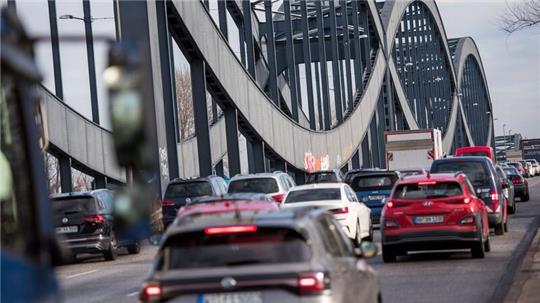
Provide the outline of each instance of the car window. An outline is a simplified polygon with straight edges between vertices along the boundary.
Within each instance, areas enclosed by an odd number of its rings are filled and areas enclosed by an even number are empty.
[[[446,162],[435,163],[432,169],[432,173],[453,173],[461,171],[468,177],[471,182],[475,187],[489,185],[489,175],[490,171],[484,166],[482,162],[470,161],[450,161]]]
[[[272,193],[279,192],[279,188],[275,178],[270,177],[266,177],[264,178],[251,178],[234,180],[229,184],[228,193],[239,193],[246,192],[259,193],[263,193],[267,194]]]
[[[318,220],[319,229],[321,233],[321,236],[325,250],[327,253],[334,257],[341,257],[346,255],[346,249],[341,241],[336,229],[341,227],[338,227],[330,221],[328,217],[324,216]]]
[[[212,189],[210,183],[205,181],[196,181],[194,182],[190,182],[172,183],[168,186],[165,194],[165,198],[172,199],[178,198],[195,197],[203,196],[208,195],[212,195]]]
[[[309,175],[308,174],[307,183],[327,182],[338,182],[338,178],[336,174],[333,172],[321,172],[317,173],[313,173]]]
[[[341,200],[341,192],[339,188],[323,188],[317,189],[309,188],[311,189],[298,190],[294,190],[289,193],[286,198],[284,203],[293,203],[304,202],[317,201],[334,200],[338,201]]]
[[[360,191],[365,191],[381,189],[391,189],[396,181],[397,177],[393,175],[383,175],[371,176],[358,176],[353,179],[351,183],[351,188],[357,192]]]
[[[212,232],[212,228],[208,228],[203,232],[187,233],[173,236],[167,240],[163,247],[164,260],[162,269],[212,268],[225,266],[229,267],[253,264],[269,264],[282,263],[305,262],[309,261],[311,257],[311,249],[304,238],[294,230],[283,228],[259,228],[255,226],[255,230],[251,232],[234,233],[224,232]]]
[[[279,178],[279,179],[284,191],[288,191],[289,190],[291,186],[290,186],[288,178],[284,175],[280,175]]]
[[[345,188],[349,193],[349,194],[351,197],[351,201],[358,202],[359,202],[358,198],[356,194],[352,189],[350,186],[346,185]]]
[[[82,196],[84,197],[62,198],[54,198],[51,200],[52,208],[55,214],[77,213],[88,214],[96,214],[98,211],[95,198],[91,196]],[[99,199],[96,200],[99,201]]]
[[[398,184],[396,187],[394,194],[394,199],[418,199],[441,198],[445,198],[450,197],[459,196],[463,194],[461,187],[458,182],[424,182],[426,183],[418,182],[420,183]]]

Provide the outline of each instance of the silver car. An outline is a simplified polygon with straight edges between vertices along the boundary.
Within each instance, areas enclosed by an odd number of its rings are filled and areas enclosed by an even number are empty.
[[[237,175],[232,178],[229,184],[228,193],[264,193],[278,203],[282,202],[289,189],[296,185],[293,179],[286,173],[279,171],[272,173],[261,173],[245,175]]]
[[[141,302],[218,303],[285,303],[289,302],[310,303],[380,302],[380,288],[376,274],[363,258],[377,255],[376,248],[371,242],[365,242],[360,249],[355,250],[333,216],[322,210],[310,208],[301,208],[288,210],[259,212],[247,211],[200,215],[188,217],[171,225],[162,239],[153,270],[141,288],[139,298]]]

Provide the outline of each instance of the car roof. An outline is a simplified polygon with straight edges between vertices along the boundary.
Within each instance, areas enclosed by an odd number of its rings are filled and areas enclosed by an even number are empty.
[[[426,181],[437,181],[442,182],[455,181],[459,181],[461,175],[462,178],[463,174],[464,173],[458,172],[456,173],[437,173],[421,175],[407,176],[397,182],[401,184],[408,183],[416,183]]]
[[[62,199],[72,197],[83,197],[94,196],[99,193],[104,192],[112,193],[112,191],[108,189],[95,189],[97,190],[85,191],[77,192],[73,192],[54,194],[50,195],[51,200],[52,199]]]
[[[205,203],[212,202],[217,202],[226,200],[230,201],[231,200],[251,200],[268,201],[272,201],[266,194],[260,193],[228,193],[219,196],[213,195],[209,196],[205,196],[193,198],[189,204]]]
[[[395,171],[392,171],[382,170],[380,171],[372,171],[360,174],[351,178],[351,180],[355,178],[362,178],[374,176],[386,176],[393,175],[397,177],[399,177],[399,173]]]
[[[192,182],[200,182],[209,181],[212,179],[216,178],[220,178],[219,176],[211,175],[209,176],[202,177],[186,178],[177,178],[173,179],[168,183],[171,184],[189,183]]]
[[[182,217],[197,214],[205,215],[219,213],[252,211],[254,212],[258,211],[277,210],[278,206],[272,202],[264,200],[222,200],[220,201],[201,203],[189,204],[185,206],[177,213],[177,217]]]
[[[260,226],[280,226],[292,228],[297,230],[303,227],[305,224],[304,220],[309,216],[318,216],[325,211],[314,207],[299,207],[295,208],[268,210],[249,210],[238,212],[225,212],[213,214],[199,215],[195,214],[180,218],[168,228],[165,234],[167,237],[175,234],[189,232],[201,231],[208,227],[239,225],[247,225],[254,224]]]
[[[449,162],[487,162],[492,163],[491,159],[485,156],[461,156],[457,157],[447,158],[434,160],[434,163]]]
[[[231,177],[231,181],[247,179],[258,178],[276,178],[282,174],[287,174],[283,172],[274,172],[272,173],[260,173],[241,175],[235,175],[232,179]]]
[[[309,189],[339,189],[345,186],[347,184],[340,182],[330,182],[326,183],[317,183],[302,185],[296,186],[290,189],[290,191],[304,190]]]

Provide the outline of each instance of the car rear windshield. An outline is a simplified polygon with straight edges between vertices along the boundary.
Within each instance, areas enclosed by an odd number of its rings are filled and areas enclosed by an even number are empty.
[[[86,197],[68,198],[52,198],[51,202],[53,210],[56,214],[71,214],[76,213],[93,214],[97,213],[97,209],[96,202],[94,198],[90,196]]]
[[[229,234],[216,234],[208,235],[204,232],[183,234],[170,238],[164,246],[163,251],[162,269],[178,269],[207,268],[227,266],[236,266],[258,264],[292,263],[309,261],[311,257],[311,251],[305,239],[293,230],[282,228],[259,228],[256,232]]]
[[[464,152],[460,153],[460,156],[487,156],[489,155],[485,152],[479,151],[477,152]]]
[[[519,174],[515,168],[504,168],[504,172],[508,175],[510,176],[515,175],[519,175]]]
[[[357,192],[360,191],[364,191],[380,189],[392,189],[393,186],[397,179],[397,177],[393,175],[381,176],[358,176],[352,180],[351,185],[352,189]]]
[[[279,188],[277,183],[274,178],[250,178],[248,179],[243,179],[231,181],[229,185],[228,192],[231,193],[243,193],[247,192],[258,193],[266,193],[264,194],[279,192]]]
[[[444,162],[435,164],[432,169],[432,173],[453,173],[461,171],[466,174],[466,175],[474,186],[482,186],[489,185],[489,173],[482,162],[464,161],[453,161],[451,162]]]
[[[438,182],[434,184],[402,184],[397,186],[394,195],[394,199],[423,199],[444,198],[458,196],[462,195],[462,190],[460,186],[457,182]]]
[[[313,201],[336,200],[341,200],[341,192],[339,188],[327,188],[323,189],[315,189],[297,190],[289,192],[284,203],[288,203],[307,202]]]
[[[311,174],[308,176],[307,183],[327,182],[338,182],[338,179],[335,173],[327,172],[325,173],[321,173]]]
[[[212,190],[211,185],[207,182],[201,181],[196,182],[192,182],[172,183],[168,186],[165,194],[165,198],[172,199],[178,198],[195,197],[210,195],[212,195]]]

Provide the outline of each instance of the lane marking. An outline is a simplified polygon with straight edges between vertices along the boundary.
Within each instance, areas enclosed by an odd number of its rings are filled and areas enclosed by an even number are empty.
[[[130,297],[131,297],[135,296],[140,292],[136,291],[131,293],[130,293],[125,296]]]
[[[90,271],[84,272],[72,275],[66,277],[66,279],[69,279],[85,275],[90,274],[98,271],[96,270],[92,270]]]

